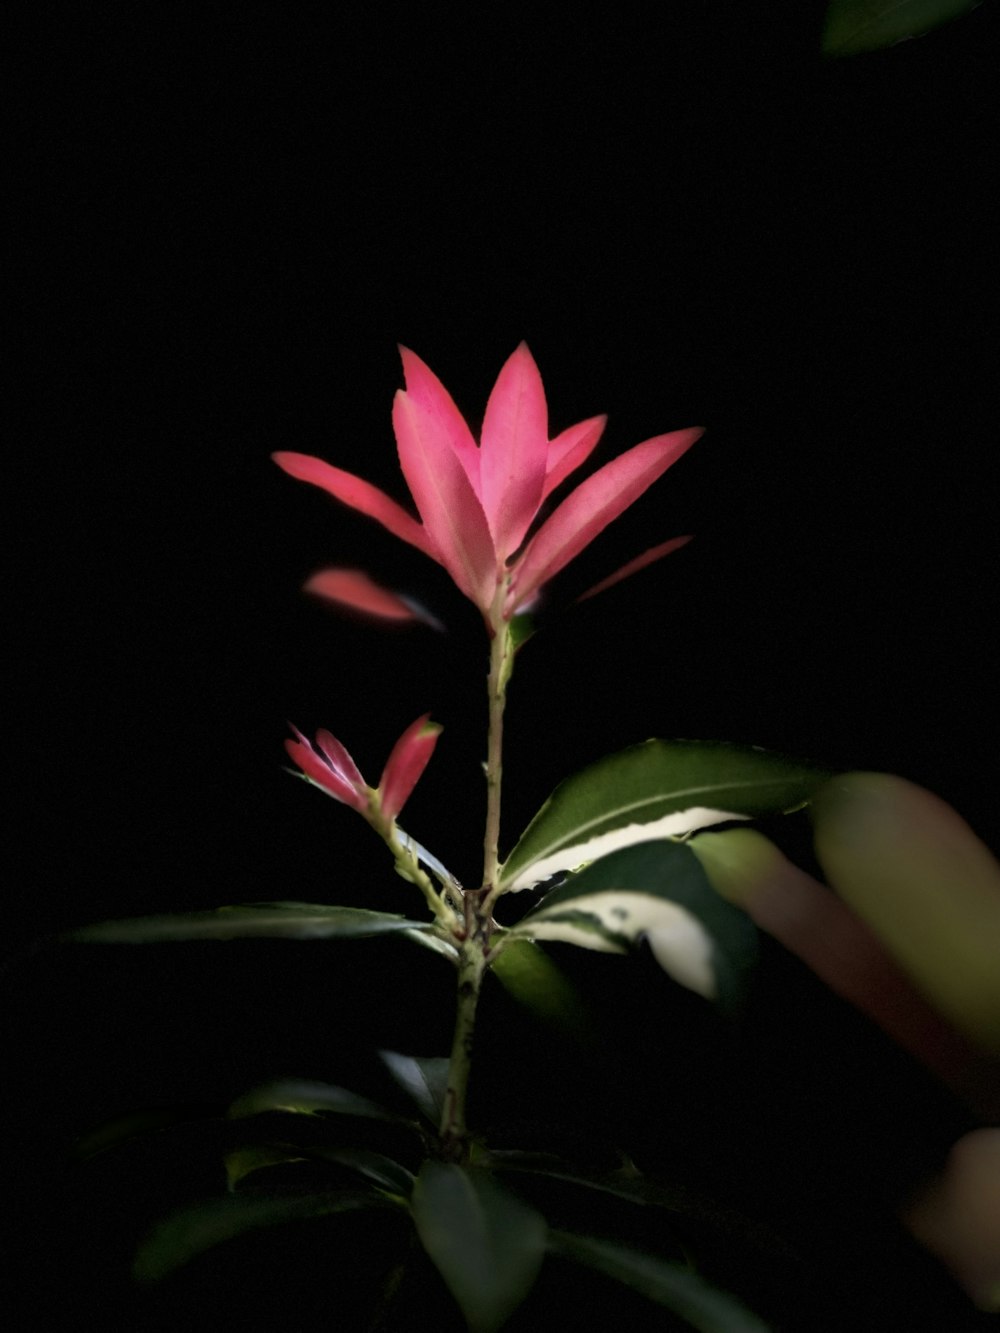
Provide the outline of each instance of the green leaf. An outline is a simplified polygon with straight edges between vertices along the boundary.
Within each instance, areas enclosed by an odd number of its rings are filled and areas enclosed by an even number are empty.
[[[826,55],[842,56],[877,50],[925,33],[977,7],[979,0],[832,0],[828,6],[822,40],[822,50]]]
[[[614,1242],[554,1230],[549,1233],[549,1249],[556,1254],[592,1268],[635,1290],[647,1298],[668,1308],[701,1333],[767,1333],[767,1325],[730,1295],[712,1286],[692,1271]]]
[[[210,911],[115,920],[89,925],[69,933],[68,940],[90,943],[138,943],[249,938],[311,939],[342,939],[365,938],[392,932],[424,932],[433,930],[433,926],[397,915],[350,907],[319,905],[294,902],[268,902],[225,907]]]
[[[592,1037],[592,1026],[589,1021],[583,997],[564,972],[534,941],[522,937],[508,940],[492,962],[490,966],[510,996],[557,1030],[588,1044]]]
[[[697,1202],[680,1190],[668,1189],[644,1176],[636,1169],[598,1172],[582,1170],[572,1164],[544,1154],[514,1150],[492,1150],[488,1155],[496,1171],[506,1171],[548,1179],[619,1198],[634,1204],[661,1208],[683,1216],[700,1212]]]
[[[698,829],[723,822],[799,809],[828,775],[812,767],[760,749],[722,743],[651,740],[603,758],[560,784],[535,816],[502,867],[501,882],[504,891],[518,891],[596,859],[623,846],[655,838],[686,835]]]
[[[428,1160],[419,1174],[413,1197],[413,1214],[418,1234],[427,1253],[440,1272],[474,1333],[489,1333],[500,1328],[533,1288],[546,1248],[547,1227],[542,1217],[498,1184],[486,1171]]]
[[[321,1159],[349,1167],[378,1186],[392,1193],[408,1199],[413,1191],[414,1175],[401,1164],[384,1154],[361,1147],[340,1148],[320,1148],[313,1150],[313,1155]]]
[[[226,1154],[225,1163],[228,1185],[231,1191],[250,1175],[272,1167],[311,1162],[327,1162],[347,1167],[390,1194],[409,1199],[415,1178],[404,1166],[383,1154],[368,1149],[356,1147],[335,1148],[279,1142],[271,1142],[238,1148]]]
[[[241,1147],[226,1154],[224,1160],[228,1188],[231,1193],[249,1176],[259,1171],[273,1167],[308,1161],[307,1157],[302,1149],[293,1145],[283,1144],[261,1144]]]
[[[617,1198],[639,1206],[661,1209],[680,1218],[694,1220],[733,1245],[769,1256],[779,1255],[794,1262],[795,1253],[784,1238],[755,1219],[751,1220],[699,1190],[695,1191],[675,1184],[665,1185],[643,1174],[629,1161],[613,1171],[587,1170],[554,1154],[495,1149],[488,1152],[488,1159],[494,1170],[500,1173],[510,1172],[544,1181],[548,1180]]]
[[[378,1054],[393,1078],[408,1094],[421,1112],[436,1127],[441,1122],[449,1070],[449,1059],[440,1057],[416,1057],[382,1049]]]
[[[512,617],[510,623],[511,642],[515,651],[528,641],[534,634],[537,628],[533,617],[527,613],[521,613]]]
[[[304,1080],[283,1079],[269,1082],[252,1089],[233,1102],[228,1111],[229,1118],[237,1119],[276,1111],[296,1114],[315,1115],[321,1112],[340,1114],[398,1122],[400,1117],[352,1091],[326,1083]]]
[[[626,953],[644,937],[658,962],[677,982],[729,1008],[740,999],[756,955],[756,929],[745,914],[715,893],[697,857],[685,844],[666,839],[628,846],[596,861],[551,892],[510,932],[514,935],[567,942],[600,951]]]
[[[133,1274],[139,1281],[155,1281],[161,1279],[205,1251],[255,1229],[354,1210],[396,1206],[380,1194],[372,1192],[339,1191],[298,1197],[266,1198],[235,1194],[200,1204],[176,1213],[157,1225],[140,1247],[133,1265]]]

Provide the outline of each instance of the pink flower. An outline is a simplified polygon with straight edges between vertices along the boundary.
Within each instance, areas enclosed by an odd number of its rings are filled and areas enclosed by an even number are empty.
[[[524,342],[506,362],[489,397],[478,444],[444,386],[416,354],[401,348],[406,387],[394,397],[393,421],[401,467],[420,517],[420,522],[381,491],[357,477],[316,458],[292,452],[275,453],[275,461],[290,474],[315,485],[370,517],[444,566],[462,592],[479,607],[491,629],[531,602],[543,584],[556,575],[665,471],[702,433],[700,429],[681,430],[648,439],[600,468],[573,490],[533,533],[533,525],[549,495],[589,457],[603,433],[606,417],[589,418],[549,439],[547,406],[541,376]]]
[[[352,807],[368,818],[372,817],[371,791],[346,748],[326,730],[318,731],[315,747],[293,726],[297,740],[286,740],[285,747],[290,757],[310,781],[338,800]],[[430,758],[441,730],[440,726],[429,721],[429,714],[425,714],[410,725],[395,744],[383,770],[377,791],[379,800],[376,807],[387,820],[394,820],[411,794]]]

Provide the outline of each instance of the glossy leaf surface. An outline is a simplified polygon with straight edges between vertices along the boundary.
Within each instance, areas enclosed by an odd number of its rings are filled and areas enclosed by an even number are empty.
[[[721,743],[651,740],[603,758],[569,778],[557,787],[528,827],[502,867],[502,883],[506,891],[518,891],[628,845],[658,837],[683,836],[698,829],[732,820],[794,810],[805,804],[826,775],[816,769],[763,750]]]
[[[394,1080],[407,1093],[424,1116],[436,1127],[441,1119],[448,1076],[449,1060],[442,1057],[417,1057],[383,1049],[379,1055]]]
[[[237,1119],[276,1111],[296,1114],[315,1115],[322,1112],[394,1121],[400,1119],[390,1111],[347,1089],[317,1081],[284,1079],[269,1082],[252,1089],[233,1102],[228,1113],[230,1118]]]

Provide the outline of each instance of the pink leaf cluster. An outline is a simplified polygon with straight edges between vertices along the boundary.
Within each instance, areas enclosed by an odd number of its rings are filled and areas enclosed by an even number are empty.
[[[394,397],[393,422],[401,468],[419,515],[419,521],[388,496],[364,480],[319,459],[294,452],[279,452],[273,458],[287,473],[319,487],[441,563],[463,593],[479,607],[492,633],[520,608],[530,605],[540,590],[675,462],[702,433],[700,429],[680,430],[646,440],[599,468],[573,491],[536,527],[541,508],[553,491],[588,459],[601,437],[607,418],[593,416],[549,439],[547,405],[541,377],[527,346],[522,343],[505,363],[487,402],[479,443],[443,385],[418,356],[401,348],[405,385]],[[355,605],[365,596],[354,583]],[[664,555],[678,543],[655,549]]]
[[[429,761],[441,730],[440,725],[429,722],[429,714],[419,718],[407,728],[394,746],[384,767],[377,790],[378,801],[372,804],[371,793],[353,759],[341,742],[324,729],[319,731],[314,745],[295,728],[296,740],[287,740],[284,745],[290,757],[308,779],[339,801],[350,806],[369,819],[376,810],[388,821],[394,820],[406,802]]]

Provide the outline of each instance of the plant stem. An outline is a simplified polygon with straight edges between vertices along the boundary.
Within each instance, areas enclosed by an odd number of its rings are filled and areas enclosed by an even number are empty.
[[[513,645],[509,625],[506,621],[500,621],[491,640],[490,667],[488,680],[489,718],[488,747],[486,769],[487,793],[487,811],[484,844],[484,862],[482,888],[489,895],[496,889],[499,869],[499,855],[498,851],[501,797],[503,721],[507,685],[513,664]]]
[[[487,797],[482,887],[464,894],[464,928],[460,951],[456,1018],[440,1133],[443,1153],[448,1160],[467,1162],[470,1145],[466,1122],[466,1102],[477,1007],[483,977],[486,971],[492,924],[492,906],[497,893],[499,876],[499,831],[501,796],[503,720],[507,684],[513,666],[513,642],[508,622],[502,616],[504,589],[500,588],[494,610],[488,681],[489,720],[486,769]]]
[[[440,1132],[443,1153],[447,1160],[465,1162],[468,1158],[469,1144],[466,1120],[466,1103],[477,1008],[482,980],[486,967],[489,919],[481,917],[482,895],[478,892],[466,894],[465,903],[469,931],[463,944],[459,964],[456,1018]]]

